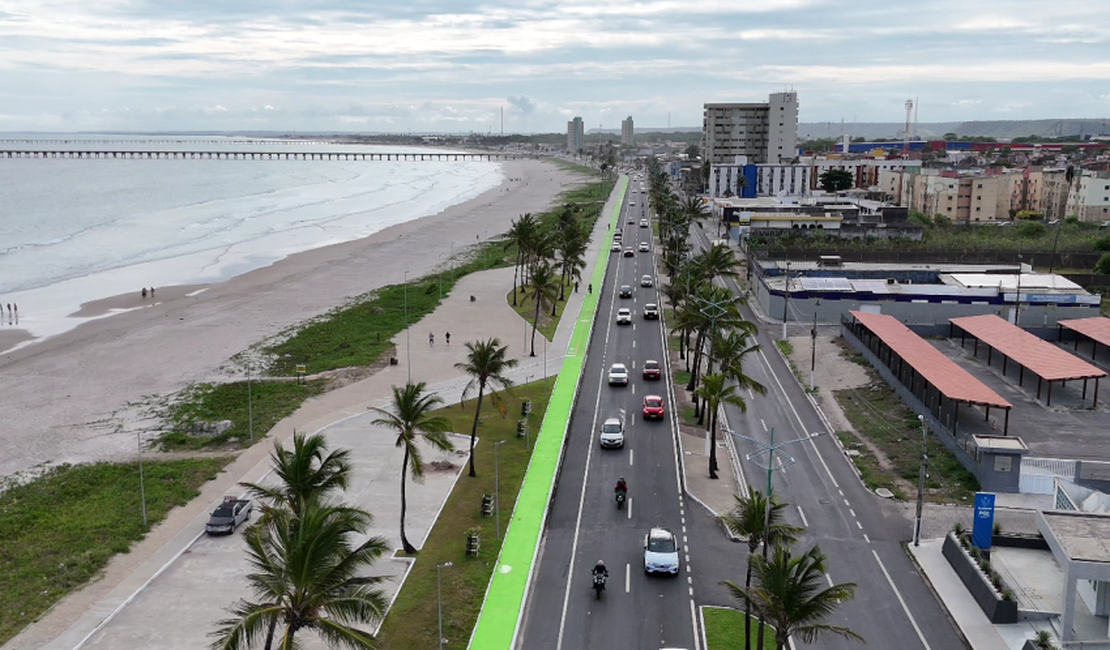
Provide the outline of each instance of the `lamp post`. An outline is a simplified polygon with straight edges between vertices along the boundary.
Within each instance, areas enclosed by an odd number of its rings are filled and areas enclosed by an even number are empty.
[[[813,326],[811,332],[811,340],[812,342],[811,351],[810,391],[815,391],[815,368],[816,350],[817,328],[817,312],[820,305],[820,300],[817,299],[814,311]]]
[[[924,416],[919,414],[918,417],[922,432],[922,450],[921,461],[919,471],[919,485],[916,508],[916,513],[913,534],[913,542],[915,547],[919,546],[921,533],[924,489],[926,476],[927,454],[927,432],[925,426]]]
[[[439,642],[438,644],[439,650],[442,650],[446,640],[443,635],[442,597],[441,588],[441,570],[444,568],[450,568],[454,564],[449,561],[442,564],[436,564],[437,574],[437,594],[438,616],[438,632]]]
[[[497,450],[500,445],[504,444],[504,439],[493,444],[495,459],[495,515],[497,540],[501,541],[500,528],[500,515],[499,492],[499,467]]]
[[[790,272],[790,262],[789,259],[786,263],[785,280],[785,291],[783,317],[783,326],[782,339],[787,341],[787,328],[788,306],[790,295]]]
[[[407,279],[408,270],[404,270],[404,319],[406,335],[406,354],[407,380],[408,384],[412,384],[411,377],[411,354],[410,335],[408,322]]]
[[[1023,255],[1018,253],[1018,258],[1019,266],[1017,276],[1017,280],[1014,316],[1014,325],[1020,327],[1019,321],[1020,311],[1021,288],[1022,266]]]
[[[253,447],[253,421],[252,398],[251,375],[251,365],[249,359],[247,362],[247,377],[248,399],[248,424],[250,443]]]
[[[141,497],[141,504],[144,529],[147,528],[148,523],[145,496],[145,484],[142,455],[142,447],[140,433],[136,430],[136,436],[138,449],[139,459],[140,487]]]
[[[527,412],[525,415],[525,427],[526,449],[530,450],[529,433],[529,429],[531,408],[529,402],[529,407]],[[535,375],[527,375],[525,383],[525,401],[529,401],[528,394],[528,385]]]

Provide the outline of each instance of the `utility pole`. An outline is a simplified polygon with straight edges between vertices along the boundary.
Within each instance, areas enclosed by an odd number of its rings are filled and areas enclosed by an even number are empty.
[[[499,470],[497,448],[502,444],[504,444],[505,440],[494,442],[493,446],[495,458],[495,514],[497,537],[499,541],[501,540],[500,525],[499,481]]]
[[[1015,326],[1020,327],[1019,321],[1021,298],[1020,294],[1021,290],[1022,264],[1023,256],[1018,254],[1019,267],[1017,277],[1017,289],[1015,302],[1014,321]]]
[[[811,332],[811,339],[812,343],[811,350],[811,361],[810,384],[810,388],[811,392],[815,390],[815,369],[816,349],[817,327],[817,312],[816,308],[814,312],[813,325]]]
[[[439,650],[443,650],[446,640],[443,635],[442,623],[443,619],[442,612],[442,599],[441,576],[441,570],[444,568],[449,568],[454,565],[449,561],[445,563],[436,565],[437,573],[437,592],[438,614],[438,621],[439,641],[438,646]]]
[[[247,365],[247,376],[248,398],[248,424],[250,440],[251,445],[253,446],[253,420],[252,399],[251,376],[251,365],[248,358]]]
[[[785,282],[785,292],[783,316],[783,326],[782,339],[787,341],[787,328],[788,306],[790,295],[790,272],[790,262],[789,259],[786,263]]]
[[[924,415],[918,415],[919,420],[922,432],[922,450],[921,461],[919,471],[919,481],[913,537],[914,546],[918,548],[920,541],[922,520],[924,489],[925,485],[927,461],[927,432],[925,426]]]
[[[407,269],[404,272],[404,317],[406,336],[406,356],[407,380],[408,384],[412,384],[411,371],[411,355],[410,334],[408,321],[407,280]]]

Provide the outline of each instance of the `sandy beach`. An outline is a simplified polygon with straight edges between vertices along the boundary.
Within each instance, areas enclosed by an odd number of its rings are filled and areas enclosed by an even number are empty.
[[[515,217],[549,207],[560,191],[576,183],[574,176],[540,160],[504,162],[506,181],[493,190],[435,215],[383,230],[371,237],[301,253],[222,283],[205,286],[157,287],[156,297],[143,299],[138,292],[85,303],[79,313],[82,317],[125,311],[85,324],[68,333],[0,356],[0,417],[6,426],[0,441],[0,476],[7,476],[45,464],[86,462],[130,458],[136,451],[136,433],[147,439],[157,433],[144,405],[194,382],[229,379],[228,360],[253,344],[381,286],[402,282],[406,270],[410,278],[426,274],[466,247],[505,232]],[[4,343],[19,340],[20,329],[4,327]],[[34,306],[22,305],[24,314]]]

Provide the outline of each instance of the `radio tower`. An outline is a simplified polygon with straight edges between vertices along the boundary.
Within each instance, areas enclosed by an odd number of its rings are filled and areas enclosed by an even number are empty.
[[[907,99],[905,103],[906,114],[906,118],[903,143],[903,154],[908,153],[909,147],[911,128],[911,121],[913,117],[914,101],[911,99]]]

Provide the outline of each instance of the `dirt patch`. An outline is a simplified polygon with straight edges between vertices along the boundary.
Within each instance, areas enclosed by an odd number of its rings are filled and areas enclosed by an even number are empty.
[[[437,460],[424,465],[424,472],[454,472],[458,467],[458,465],[446,460]]]

